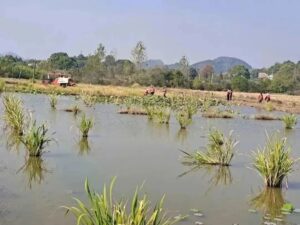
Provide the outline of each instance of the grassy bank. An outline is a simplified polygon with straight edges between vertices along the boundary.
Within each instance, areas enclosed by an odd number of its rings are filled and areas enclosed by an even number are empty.
[[[79,84],[73,87],[64,88],[52,85],[45,85],[38,81],[34,83],[28,80],[14,79],[5,79],[5,90],[15,92],[42,93],[48,94],[77,95],[84,93],[97,96],[116,96],[120,97],[133,96],[142,96],[146,87],[136,86],[132,87],[114,86],[101,85]],[[271,99],[272,109],[282,111],[293,113],[300,113],[300,96],[294,96],[282,94],[271,94]],[[172,88],[168,88],[167,96],[171,97],[174,96],[193,96],[201,98],[211,98],[211,97],[222,100],[225,100],[226,92],[220,91],[203,91],[186,89]],[[258,93],[254,93],[234,92],[232,104],[237,105],[242,105],[265,109],[266,109],[267,105],[266,103],[258,103],[257,99]],[[158,88],[155,94],[163,96],[162,88]]]

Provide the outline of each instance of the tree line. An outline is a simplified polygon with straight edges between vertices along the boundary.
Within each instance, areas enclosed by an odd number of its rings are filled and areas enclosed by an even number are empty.
[[[134,85],[132,84],[188,88],[204,90],[223,90],[232,89],[237,91],[254,92],[271,92],[297,94],[300,89],[300,61],[296,63],[289,61],[281,63],[277,63],[268,68],[254,69],[250,70],[242,65],[237,65],[224,74],[216,74],[212,65],[207,65],[198,70],[190,66],[188,58],[183,55],[177,64],[176,69],[171,69],[165,66],[148,69],[144,69],[143,65],[147,59],[147,49],[143,42],[139,41],[132,50],[131,55],[131,59],[117,59],[114,53],[108,53],[104,45],[100,43],[96,50],[91,54],[86,56],[82,54],[71,57],[66,53],[62,52],[53,53],[47,60],[24,60],[18,56],[6,55],[0,57],[0,76],[5,77],[32,79],[43,79],[48,72],[60,70],[71,74],[73,79],[78,82],[97,84],[116,85]],[[262,72],[273,75],[273,79],[259,79],[258,74]]]

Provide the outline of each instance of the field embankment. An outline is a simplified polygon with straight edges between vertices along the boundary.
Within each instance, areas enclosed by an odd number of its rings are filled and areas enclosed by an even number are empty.
[[[34,84],[28,80],[14,79],[5,79],[6,87],[7,91],[21,92],[42,93],[48,94],[53,93],[68,95],[80,95],[82,92],[98,96],[117,96],[121,97],[132,96],[142,96],[145,90],[145,87],[138,86],[130,87],[86,84],[78,84],[73,87],[69,87],[65,88],[52,85],[45,85],[38,81]],[[259,93],[234,92],[232,104],[237,105],[241,105],[253,107],[270,110],[277,110],[292,113],[300,113],[300,96],[295,96],[283,94],[271,94],[271,103],[258,103],[257,98]],[[226,96],[226,92],[222,91],[205,91],[174,88],[168,88],[167,96],[182,96],[186,95],[204,98],[208,98],[213,97],[218,99],[225,100]],[[162,88],[157,88],[155,95],[163,95]]]

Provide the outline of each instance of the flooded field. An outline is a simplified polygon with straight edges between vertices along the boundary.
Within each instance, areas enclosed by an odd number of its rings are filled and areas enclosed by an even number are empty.
[[[233,119],[214,119],[202,118],[199,113],[195,115],[192,124],[185,130],[181,131],[173,115],[169,125],[162,125],[149,121],[146,116],[122,115],[117,113],[119,107],[111,104],[97,104],[90,108],[80,105],[87,115],[94,118],[95,123],[87,142],[82,142],[77,126],[79,118],[63,110],[75,104],[75,98],[62,96],[58,98],[57,110],[50,109],[48,95],[20,95],[26,107],[39,122],[47,122],[49,130],[55,140],[51,142],[41,160],[26,161],[24,147],[12,145],[7,133],[1,129],[0,162],[0,225],[7,225],[72,225],[76,223],[73,217],[64,215],[65,211],[59,206],[66,205],[74,205],[73,196],[85,200],[84,182],[87,177],[96,190],[101,191],[104,183],[109,183],[113,176],[117,177],[115,192],[116,196],[132,196],[137,185],[144,185],[143,191],[147,192],[153,204],[166,193],[165,205],[168,215],[173,216],[180,214],[190,216],[177,224],[197,224],[224,225],[238,224],[243,225],[264,224],[272,212],[280,210],[283,202],[291,202],[296,208],[300,208],[300,176],[299,165],[289,178],[288,187],[266,190],[260,176],[252,168],[251,153],[260,146],[264,146],[266,139],[266,132],[271,133],[277,131],[286,136],[294,157],[300,157],[300,123],[291,131],[285,131],[282,121],[260,121],[238,117]],[[207,143],[208,130],[215,127],[226,133],[233,129],[235,138],[239,141],[237,146],[238,152],[233,159],[232,166],[223,168],[206,166],[201,168],[190,167],[182,164],[183,153],[179,150],[191,152],[197,149],[204,149]],[[282,216],[274,224],[300,224],[300,212]],[[234,109],[245,115],[253,115],[261,112],[253,108],[237,107]],[[190,209],[199,209],[203,215],[196,216]],[[3,107],[1,102],[1,112],[3,116]]]

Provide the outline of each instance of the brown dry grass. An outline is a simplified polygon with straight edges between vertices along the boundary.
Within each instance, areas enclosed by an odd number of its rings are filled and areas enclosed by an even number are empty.
[[[5,79],[7,91],[25,91],[30,88],[42,93],[62,93],[68,95],[78,95],[83,92],[88,93],[92,95],[107,96],[142,96],[146,87],[139,87],[141,86],[131,87],[114,86],[104,85],[78,84],[76,86],[64,88],[52,85],[44,85],[39,81],[33,84],[29,80],[13,79]],[[293,113],[300,113],[300,96],[295,96],[283,94],[271,94],[272,107],[273,105],[275,110],[283,111]],[[185,89],[173,88],[169,88],[168,91],[167,96],[180,96],[186,95],[198,97],[203,98],[208,98],[213,97],[218,99],[225,100],[226,96],[226,92],[222,91],[204,91]],[[254,93],[234,92],[232,104],[237,105],[242,105],[264,109],[266,104],[267,103],[258,103],[257,98],[259,93]],[[158,88],[155,94],[159,95],[163,95],[162,88]]]

